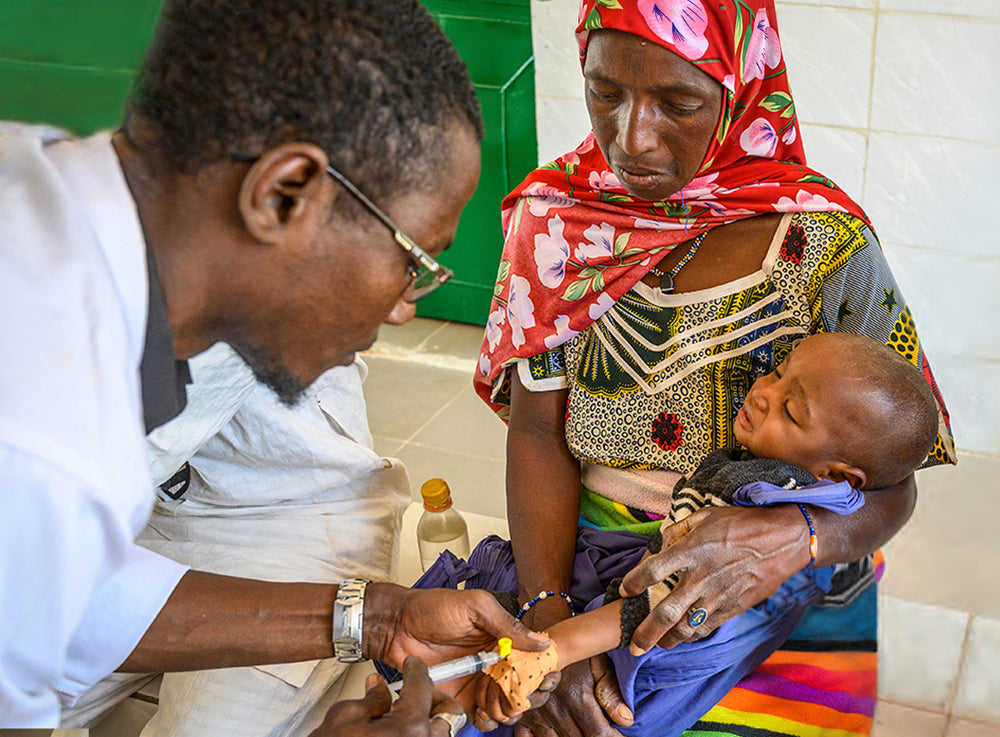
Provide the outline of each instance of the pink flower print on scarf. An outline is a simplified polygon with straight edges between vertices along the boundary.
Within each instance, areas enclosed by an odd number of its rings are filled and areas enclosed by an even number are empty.
[[[583,232],[584,238],[588,241],[579,243],[574,253],[574,257],[580,262],[586,263],[592,261],[600,263],[610,261],[614,255],[614,245],[615,231],[614,227],[606,223],[598,225],[591,225]]]
[[[705,32],[708,22],[708,17],[704,7],[700,0],[638,0],[638,10],[654,33],[668,43],[673,44],[684,57],[690,60],[698,59],[703,56],[709,45]]]
[[[530,297],[531,286],[529,280],[516,275],[512,275],[509,301],[507,309],[507,315],[510,325],[512,336],[512,341],[515,346],[523,345],[525,341],[524,330],[535,327],[534,304]]]
[[[756,118],[740,136],[740,145],[748,155],[769,158],[773,156],[777,148],[778,136],[770,122],[764,118]]]
[[[563,235],[564,221],[556,215],[548,220],[548,234],[540,233],[535,236],[535,244],[534,257],[539,280],[545,287],[556,288],[561,284],[565,277],[566,262],[569,257],[569,244]]]
[[[802,211],[806,212],[847,211],[841,204],[830,201],[818,193],[812,193],[799,189],[794,200],[787,196],[780,197],[774,205],[775,210],[779,211],[792,212]]]
[[[615,174],[609,169],[604,171],[594,171],[590,172],[588,181],[592,189],[604,191],[614,189],[622,190],[623,187]]]
[[[747,49],[743,67],[742,80],[746,83],[753,79],[764,79],[766,69],[774,69],[781,63],[781,51],[779,38],[775,30],[771,27],[765,8],[758,8],[754,20],[753,31]]]

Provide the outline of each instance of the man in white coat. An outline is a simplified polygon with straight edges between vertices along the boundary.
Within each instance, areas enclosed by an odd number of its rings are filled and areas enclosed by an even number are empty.
[[[190,374],[186,361],[220,341],[229,344],[282,401],[292,406],[325,370],[352,364],[357,352],[372,344],[380,323],[412,314],[412,302],[451,275],[433,259],[452,242],[460,213],[477,183],[482,125],[473,88],[455,50],[416,0],[170,0],[165,8],[119,132],[52,144],[25,132],[0,135],[0,334],[6,347],[0,378],[0,727],[55,727],[61,709],[110,672],[162,672],[336,658],[345,663],[373,656],[401,668],[411,687],[391,706],[384,685],[370,690],[363,705],[341,701],[328,712],[321,734],[443,734],[454,731],[460,704],[434,691],[422,664],[469,653],[509,634],[519,648],[540,649],[544,641],[518,626],[487,594],[413,590],[358,578],[336,584],[262,581],[195,570],[134,544],[153,506],[144,435],[180,414]]]
[[[361,387],[368,368],[360,358],[346,367],[336,367],[322,374],[293,408],[282,404],[271,390],[258,383],[242,359],[226,344],[220,343],[189,361],[193,381],[187,388],[187,405],[178,417],[152,431],[147,438],[153,483],[161,487],[151,520],[136,539],[140,545],[198,570],[264,580],[336,583],[354,575],[373,580],[393,580],[398,559],[400,516],[411,496],[406,470],[398,460],[380,457],[374,450]],[[236,734],[249,722],[259,736],[290,737],[308,734],[319,725],[328,707],[339,697],[349,665],[330,658],[303,662],[165,674],[160,686],[158,710],[143,731],[143,737]],[[89,727],[152,676],[143,674],[114,674],[87,692],[61,719],[63,727]]]

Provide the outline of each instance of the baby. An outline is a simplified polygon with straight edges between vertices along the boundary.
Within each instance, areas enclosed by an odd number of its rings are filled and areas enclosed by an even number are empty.
[[[847,513],[864,503],[859,489],[882,489],[903,480],[925,460],[937,436],[937,404],[923,376],[898,353],[870,338],[848,333],[816,334],[803,339],[774,371],[756,380],[734,422],[734,435],[745,450],[720,450],[708,456],[689,480],[683,478],[673,491],[671,512],[660,531],[706,506],[769,504],[780,502],[811,502]],[[674,585],[674,578],[632,599],[614,601],[549,628],[555,655],[545,662],[534,653],[519,656],[517,652],[494,666],[493,675],[509,705],[498,698],[496,686],[486,691],[479,705],[489,714],[509,716],[528,707],[527,698],[547,672],[628,644],[635,628]],[[782,611],[779,606],[767,616],[797,619],[803,607]],[[683,650],[654,648],[651,657],[677,657]],[[653,536],[649,550],[657,553],[663,537]],[[607,600],[616,596],[617,586],[612,583]],[[759,628],[770,637],[775,637],[774,628]],[[815,559],[814,536],[809,554]]]

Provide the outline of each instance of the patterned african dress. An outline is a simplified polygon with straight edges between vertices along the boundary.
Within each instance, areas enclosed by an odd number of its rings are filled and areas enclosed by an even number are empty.
[[[786,214],[782,220],[759,271],[718,287],[689,293],[664,294],[640,281],[589,328],[554,350],[517,362],[520,381],[532,391],[569,388],[566,428],[567,443],[578,460],[617,468],[670,469],[689,476],[711,451],[736,445],[733,422],[753,382],[779,365],[798,340],[812,333],[837,331],[865,334],[889,345],[930,376],[910,312],[895,282],[873,232],[859,219],[841,212]],[[941,416],[938,439],[926,464],[954,462],[953,442],[945,415]]]
[[[859,218],[841,211],[785,214],[759,271],[724,285],[696,292],[665,295],[640,281],[588,329],[559,347],[516,363],[519,378],[531,391],[569,389],[565,434],[571,451],[580,461],[622,469],[668,469],[690,476],[709,452],[736,444],[731,426],[754,380],[774,369],[800,338],[813,333],[838,331],[865,334],[893,347],[926,375],[941,407],[938,438],[925,466],[956,461],[947,415],[920,345],[914,322],[872,230]],[[876,586],[853,593],[849,601],[826,602],[810,607],[778,650],[763,652],[738,681],[732,671],[714,676],[689,693],[665,688],[651,675],[643,680],[643,662],[628,665],[627,653],[616,653],[616,669],[623,691],[637,698],[636,683],[670,697],[644,701],[633,728],[620,730],[629,735],[651,734],[648,725],[682,702],[691,720],[667,731],[675,735],[693,723],[685,736],[803,737],[868,735],[872,725],[877,681]],[[607,530],[654,533],[662,517],[582,489],[581,523]],[[854,565],[869,580],[880,578],[884,565],[880,552]],[[505,376],[494,386],[497,402],[509,402],[509,377]]]

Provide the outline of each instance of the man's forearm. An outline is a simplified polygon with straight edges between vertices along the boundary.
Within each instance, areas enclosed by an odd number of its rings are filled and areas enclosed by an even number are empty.
[[[338,586],[329,584],[265,582],[190,571],[181,580],[137,646],[118,670],[124,672],[160,672],[242,666],[310,660],[332,656],[332,614]]]

